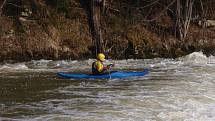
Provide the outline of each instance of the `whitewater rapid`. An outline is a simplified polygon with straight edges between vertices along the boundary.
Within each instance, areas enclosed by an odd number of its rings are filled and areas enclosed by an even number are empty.
[[[159,58],[134,60],[136,59],[122,60],[109,60],[105,63],[115,63],[116,67],[112,70],[133,71],[140,71],[146,68],[150,70],[150,74],[144,77],[121,79],[93,80],[71,80],[58,78],[55,73],[62,71],[66,72],[85,73],[90,73],[91,64],[94,60],[92,59],[80,61],[76,60],[62,60],[58,61],[48,60],[33,60],[29,62],[15,63],[1,62],[0,67],[0,120],[39,120],[43,121],[62,120],[107,121],[147,121],[151,120],[160,121],[184,120],[189,121],[215,121],[215,56],[206,57],[202,52],[195,52],[189,55],[175,59],[165,59]]]

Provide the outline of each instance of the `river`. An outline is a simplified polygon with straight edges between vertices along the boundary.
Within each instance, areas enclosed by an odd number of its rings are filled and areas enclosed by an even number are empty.
[[[215,56],[206,57],[202,52],[196,52],[189,55],[175,59],[166,59],[158,58],[154,59],[132,60],[111,60],[108,62],[114,62],[116,66],[113,70],[134,71],[140,71],[147,67],[150,71],[148,76],[123,79],[87,80],[62,79],[57,77],[56,73],[60,71],[71,72],[89,73],[92,60],[75,61],[69,60],[54,61],[50,60],[44,60],[16,63],[5,62],[0,64],[0,120],[17,121],[29,120],[34,121],[120,121],[180,121],[184,120],[189,121],[215,121]]]

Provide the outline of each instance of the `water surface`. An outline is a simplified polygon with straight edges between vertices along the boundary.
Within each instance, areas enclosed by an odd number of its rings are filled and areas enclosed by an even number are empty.
[[[150,121],[154,120],[159,121],[165,121],[170,120],[179,121],[183,120],[194,121],[198,120],[205,121],[215,121],[215,56],[207,57],[200,52],[196,52],[184,57],[173,59],[161,59],[127,60],[109,61],[117,64],[114,70],[129,71],[140,71],[145,68],[149,68],[150,72],[147,76],[123,79],[89,80],[85,79],[81,80],[67,79],[57,78],[56,73],[60,71],[80,73],[90,73],[90,65],[93,60],[78,61],[64,60],[60,61],[44,60],[19,63],[4,63],[0,64],[0,120],[28,120],[51,121],[55,120],[100,121]]]

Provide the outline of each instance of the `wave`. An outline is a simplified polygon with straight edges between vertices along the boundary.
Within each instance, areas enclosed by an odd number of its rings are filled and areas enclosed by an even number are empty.
[[[215,64],[215,57],[213,56],[208,57],[202,52],[195,52],[186,56],[175,59],[165,59],[161,58],[147,59],[137,59],[117,60],[106,60],[108,61],[104,64],[115,63],[115,65],[114,69],[119,70],[130,70],[134,69],[139,70],[137,69],[152,68],[163,68],[161,69],[170,68],[175,68],[186,65],[191,66],[195,65],[194,66],[198,65],[202,66],[206,65],[210,65],[214,66]],[[20,71],[25,70],[30,71],[28,70],[35,71],[51,71],[55,70],[68,71],[90,71],[91,66],[92,62],[96,59],[80,60],[60,60],[56,61],[52,60],[47,60],[41,59],[43,60],[33,60],[28,62],[16,63],[4,63],[0,64],[0,71],[5,70],[15,71],[19,70]]]
[[[194,52],[186,56],[179,58],[179,60],[186,64],[193,65],[206,65],[215,64],[215,57],[213,56],[211,56],[207,57],[204,53],[200,51],[201,52]]]
[[[21,63],[9,64],[7,63],[0,66],[1,71],[2,70],[7,70],[5,69],[9,70],[11,69],[14,70],[20,70],[21,69],[22,70],[29,69],[26,65],[25,63]]]

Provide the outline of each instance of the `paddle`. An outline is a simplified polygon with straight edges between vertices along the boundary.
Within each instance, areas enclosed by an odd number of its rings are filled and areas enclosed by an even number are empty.
[[[113,68],[115,64],[108,64],[110,65],[106,65],[108,66],[106,67],[109,74],[111,80],[111,72],[112,66]]]

